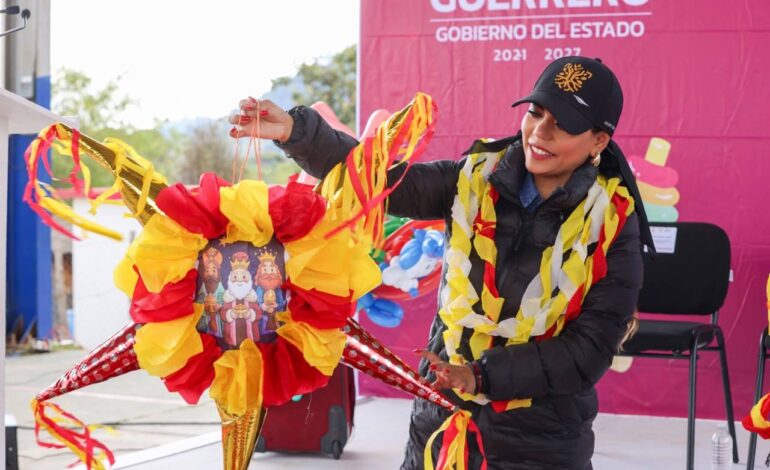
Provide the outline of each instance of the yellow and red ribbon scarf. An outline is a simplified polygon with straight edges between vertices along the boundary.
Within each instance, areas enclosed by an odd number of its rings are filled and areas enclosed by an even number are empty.
[[[446,258],[447,266],[446,283],[441,292],[442,307],[439,314],[447,327],[444,336],[446,350],[451,364],[463,364],[468,361],[459,352],[465,327],[474,330],[467,345],[475,361],[491,346],[494,336],[507,338],[507,345],[526,343],[533,338],[538,341],[558,335],[566,323],[580,315],[582,303],[592,286],[607,274],[606,253],[634,209],[634,201],[618,178],[609,178],[599,175],[584,199],[561,226],[553,246],[544,249],[538,275],[531,281],[524,293],[519,310],[514,317],[499,321],[504,300],[497,291],[495,279],[497,252],[495,245],[496,220],[495,205],[498,195],[488,179],[505,152],[481,152],[470,154],[458,177],[457,192],[452,208],[452,233]],[[472,250],[484,261],[483,281],[480,294],[469,278]],[[531,399],[517,399],[503,402],[491,402],[494,409],[499,412],[531,405]],[[484,395],[454,391],[461,399],[485,405],[491,403]],[[425,468],[433,469],[430,447],[425,450]],[[456,413],[449,418],[456,425],[469,427]],[[444,446],[461,447],[448,441],[445,433]],[[589,256],[589,246],[595,244],[597,249]],[[482,315],[473,309],[480,302]],[[455,462],[468,460],[459,454]],[[453,468],[464,468],[460,463]],[[443,465],[438,469],[454,467]]]
[[[749,414],[743,418],[742,423],[745,429],[751,432],[755,432],[764,439],[770,438],[770,421],[766,418],[770,417],[770,393],[762,397],[757,404],[753,406]],[[766,293],[768,316],[768,321],[770,326],[770,277],[768,277]],[[764,366],[760,363],[760,367]],[[764,348],[764,345],[759,346]]]

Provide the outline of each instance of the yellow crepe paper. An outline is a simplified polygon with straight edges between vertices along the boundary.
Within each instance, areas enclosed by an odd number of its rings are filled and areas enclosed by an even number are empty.
[[[138,280],[138,275],[134,269],[133,262],[128,257],[124,257],[115,269],[113,273],[113,280],[116,286],[131,299],[133,296],[134,290]]]
[[[381,271],[369,255],[370,245],[356,244],[348,231],[342,231],[328,239],[324,236],[337,224],[324,218],[305,238],[284,244],[289,257],[285,264],[287,277],[296,285],[306,290],[315,289],[329,294],[346,297],[352,292],[354,300],[359,298],[376,287],[381,283]]]
[[[561,226],[554,246],[544,249],[538,276],[529,284],[514,318],[500,321],[500,314],[504,299],[494,295],[485,279],[479,292],[468,276],[470,265],[469,256],[473,248],[488,268],[494,273],[497,254],[492,235],[497,222],[492,191],[488,178],[505,151],[493,152],[481,150],[470,154],[458,177],[457,192],[453,205],[452,233],[447,256],[447,281],[440,295],[446,300],[439,313],[447,328],[443,335],[450,364],[462,364],[467,362],[460,351],[466,329],[472,329],[472,335],[467,341],[472,357],[477,359],[491,346],[493,335],[507,338],[507,345],[524,343],[554,327],[553,336],[558,335],[564,325],[564,317],[570,299],[579,292],[585,297],[593,284],[593,255],[586,257],[587,247],[604,232],[604,244],[598,249],[606,254],[618,230],[619,217],[611,199],[616,195],[627,200],[626,217],[634,210],[633,200],[617,178],[608,179],[600,175],[590,190],[588,195]],[[485,404],[490,401],[482,394],[475,395],[454,390],[464,400]],[[531,406],[531,400],[527,398],[507,401],[506,410]],[[472,307],[480,301],[483,315],[475,312]],[[562,254],[571,249],[570,256],[564,261]],[[558,294],[552,294],[558,284]]]
[[[239,183],[229,187],[220,188],[220,210],[229,221],[223,243],[230,243],[240,241],[247,241],[257,246],[267,245],[273,236],[273,226],[268,210],[268,187],[263,181],[244,180]]]
[[[458,410],[453,414],[432,434],[427,442],[424,453],[424,470],[434,470],[432,451],[434,441],[439,434],[447,431],[450,426],[455,426],[456,432],[453,440],[446,446],[447,450],[446,464],[443,468],[447,469],[466,470],[465,461],[466,460],[465,453],[467,449],[467,430],[472,416],[470,411],[464,410]]]
[[[181,369],[191,357],[201,352],[203,348],[200,335],[196,329],[196,325],[203,312],[203,304],[194,304],[194,313],[171,321],[147,323],[138,330],[136,336],[136,343],[134,347],[140,367],[145,370],[151,375],[164,377]]]
[[[52,437],[68,448],[84,463],[88,461],[89,456],[84,449],[85,445],[82,440],[78,441],[67,436],[63,436],[61,431],[65,429],[72,430],[84,429],[85,425],[75,417],[66,413],[57,405],[48,401],[39,402],[37,399],[33,399],[30,404],[36,423]],[[105,470],[108,468],[102,461],[107,459],[105,454],[100,448],[96,452],[91,452],[90,459],[91,463],[90,470]],[[47,415],[46,411],[54,415],[43,420],[43,416]],[[94,426],[87,426],[89,431],[93,430]]]
[[[294,322],[288,312],[282,312],[277,315],[277,319],[284,324],[277,329],[277,334],[299,349],[308,363],[325,375],[331,376],[339,363],[343,352],[346,340],[345,334],[339,328],[325,329],[315,328],[305,322]]]
[[[35,177],[31,181],[38,199],[39,206],[52,215],[94,233],[118,240],[122,239],[121,234],[85,218],[78,214],[69,206],[59,199],[53,187]],[[30,144],[28,166],[33,166],[35,161],[38,157],[39,148],[42,141],[46,140],[46,136],[52,128],[48,127],[40,131],[37,138]],[[63,155],[72,157],[72,153],[70,148],[71,140],[65,137],[62,143],[56,143],[55,148]],[[87,196],[90,192],[90,185],[91,175],[87,166],[81,165],[84,181],[83,193]],[[57,136],[64,136],[61,125],[55,126]]]
[[[232,415],[242,416],[249,410],[261,408],[263,392],[263,360],[260,351],[252,340],[246,339],[241,344],[239,349],[226,351],[214,364],[215,372],[215,377],[210,390],[210,395],[223,410]]]
[[[768,318],[768,323],[769,333],[770,331],[770,275],[768,278],[766,289],[767,300]]]
[[[90,213],[95,215],[98,205],[107,202],[108,198],[126,188],[127,181],[122,174],[128,172],[141,175],[141,187],[137,188],[139,193],[133,216],[138,218],[147,204],[152,186],[163,186],[167,184],[165,177],[155,171],[153,166],[149,161],[138,155],[132,147],[118,139],[108,138],[102,145],[85,136],[81,136],[78,145],[81,157],[88,156],[109,167],[115,177],[115,181],[111,187],[95,198],[91,198],[91,172],[85,164],[80,166],[84,184],[83,194],[91,204]],[[122,240],[122,235],[74,212],[72,208],[60,200],[51,186],[35,178],[31,182],[34,187],[40,207],[53,215],[91,232],[118,240]],[[63,124],[58,123],[42,130],[38,135],[39,139],[34,140],[30,147],[28,166],[34,166],[34,160],[38,158],[38,150],[42,141],[46,140],[46,136],[54,127],[57,141],[50,142],[59,154],[73,158],[73,135],[75,131]],[[92,147],[96,143],[110,150],[114,155],[108,158],[97,148]]]
[[[139,189],[139,197],[136,205],[134,215],[137,216],[144,211],[145,206],[148,199],[152,184],[166,186],[167,182],[166,178],[161,174],[156,172],[152,163],[138,154],[130,145],[116,138],[107,138],[104,142],[105,146],[114,152],[115,156],[114,168],[114,173],[118,175],[125,170],[142,175],[142,185]],[[121,178],[117,178],[111,189],[104,192],[92,202],[92,206],[91,213],[94,213],[95,207],[107,200],[113,194],[118,192],[125,183]]]
[[[197,234],[191,233],[168,217],[160,214],[156,214],[151,217],[141,233],[129,248],[126,256],[138,269],[144,283],[148,290],[155,293],[159,292],[165,284],[179,281],[193,268],[199,253],[208,243],[207,239]]]
[[[52,146],[59,154],[74,158],[72,151],[71,139],[67,137],[67,133],[61,124],[55,124],[57,135],[65,138],[61,141],[56,141],[52,142]],[[91,186],[91,172],[89,167],[82,164],[80,169],[83,175],[83,181],[84,185],[83,190],[84,195],[88,196],[90,194]],[[43,137],[47,130],[45,129],[39,133],[39,137]],[[34,153],[30,152],[30,158],[34,158]]]
[[[387,166],[405,164],[416,155],[420,141],[432,135],[435,118],[433,101],[430,96],[418,92],[408,106],[393,114],[387,121],[378,127],[369,147],[363,143],[353,149],[350,158],[331,169],[320,184],[320,194],[328,201],[327,219],[345,223],[356,217],[362,215],[363,203],[373,200],[385,191],[387,186]],[[362,244],[381,248],[383,241],[382,225],[384,220],[385,208],[381,203],[367,209],[368,215],[359,218],[350,226]],[[350,177],[350,169],[356,175],[363,200],[359,200]],[[399,134],[403,139],[398,148],[394,147],[395,141]]]
[[[39,202],[40,206],[53,215],[93,233],[99,234],[115,240],[122,240],[122,236],[120,233],[102,226],[83,217],[76,213],[71,207],[64,203],[50,197],[40,197]]]
[[[762,407],[767,399],[770,398],[770,394],[764,396],[754,405],[750,411],[750,415],[754,426],[764,428],[770,427],[770,421],[767,421],[762,414]]]

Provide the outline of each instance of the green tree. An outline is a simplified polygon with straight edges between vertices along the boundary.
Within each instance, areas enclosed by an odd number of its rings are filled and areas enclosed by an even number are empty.
[[[106,128],[128,128],[121,115],[131,106],[135,104],[134,100],[126,95],[119,95],[121,77],[111,80],[101,88],[95,89],[91,78],[79,71],[67,68],[63,68],[55,74],[52,86],[52,92],[53,110],[63,116],[73,116],[79,119],[79,128],[86,133]]]
[[[231,180],[232,174],[234,147],[232,141],[226,133],[230,126],[225,119],[202,122],[194,127],[190,135],[183,146],[182,153],[178,166],[177,179],[187,184],[197,184],[202,173],[207,172],[213,172],[225,179]]]
[[[295,102],[309,105],[317,101],[323,101],[331,107],[342,122],[352,129],[355,129],[356,99],[356,46],[352,45],[329,58],[318,59],[308,64],[304,64],[300,66],[296,75],[283,77],[273,80],[273,90],[285,86],[293,87],[292,97]],[[296,83],[298,78],[300,84],[298,89]]]
[[[187,140],[188,136],[177,130],[171,129],[165,130],[166,121],[156,121],[155,125],[150,129],[115,128],[106,128],[98,130],[89,135],[94,138],[101,141],[109,137],[118,139],[132,146],[138,154],[150,161],[154,166],[155,170],[163,174],[172,183],[178,181],[179,171],[179,161],[182,156],[182,151]],[[108,174],[108,184],[112,184],[112,175]],[[106,186],[101,180],[99,186]]]
[[[254,156],[254,152],[252,150],[250,159],[244,172],[244,178],[253,179],[258,179],[259,177],[268,184],[279,184],[283,185],[287,183],[289,177],[294,174],[299,173],[301,170],[297,164],[282,153],[273,150],[261,151],[261,176],[259,172]]]
[[[175,169],[174,163],[178,158],[183,138],[179,132],[163,130],[164,121],[157,121],[151,129],[136,129],[129,125],[124,117],[125,112],[136,103],[134,99],[121,93],[120,77],[109,81],[103,87],[96,87],[90,77],[79,71],[63,68],[55,74],[52,86],[52,108],[58,115],[75,117],[79,120],[78,130],[91,137],[101,141],[108,137],[115,137],[134,147],[137,152],[152,162],[157,170],[173,180]],[[83,162],[91,170],[93,187],[111,186],[114,180],[112,174],[89,158],[84,158]],[[61,177],[69,174],[73,164],[69,158],[57,156],[53,160],[53,171],[56,176]],[[54,185],[60,184],[54,180]]]

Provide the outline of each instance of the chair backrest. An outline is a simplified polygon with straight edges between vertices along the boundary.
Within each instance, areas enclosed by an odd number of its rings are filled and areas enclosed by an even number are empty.
[[[676,229],[673,253],[661,252],[652,257],[647,253],[643,253],[644,269],[644,283],[639,299],[639,311],[653,313],[706,315],[714,313],[723,305],[727,292],[730,274],[730,243],[727,234],[718,226],[707,223],[652,223],[653,231],[664,231],[669,238]]]

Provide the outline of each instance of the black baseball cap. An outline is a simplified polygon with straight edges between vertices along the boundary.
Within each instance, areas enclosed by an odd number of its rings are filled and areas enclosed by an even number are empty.
[[[523,103],[532,103],[545,108],[555,117],[561,128],[571,134],[580,134],[590,129],[598,128],[613,136],[621,114],[623,105],[622,91],[616,76],[601,60],[577,56],[568,56],[556,60],[549,64],[536,83],[532,92],[512,105],[516,106]]]

